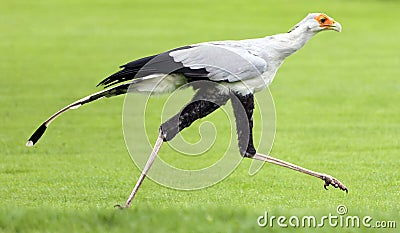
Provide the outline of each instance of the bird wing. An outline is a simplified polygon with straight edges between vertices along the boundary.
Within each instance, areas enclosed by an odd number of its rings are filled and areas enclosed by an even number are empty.
[[[184,50],[192,47],[190,46],[184,46],[169,51],[154,55],[135,60],[124,65],[120,66],[121,70],[111,75],[100,82],[97,86],[103,86],[108,87],[129,80],[144,78],[144,77],[155,74],[181,74],[188,78],[195,79],[207,79],[208,72],[204,68],[196,69],[192,69],[188,67],[183,66],[181,62],[175,62],[169,54],[170,52],[180,50]]]
[[[176,62],[182,63],[184,67],[187,67],[191,69],[204,69],[208,72],[207,77],[213,81],[219,81],[234,82],[248,79],[260,76],[260,75],[266,71],[267,67],[266,61],[257,55],[257,51],[252,50],[250,47],[242,46],[239,42],[235,43],[230,41],[225,43],[223,42],[205,43],[193,45],[189,48],[173,51],[172,50],[169,54],[173,59]]]
[[[257,55],[259,51],[255,47],[251,47],[249,43],[240,43],[240,41],[224,41],[220,42],[210,42],[181,47],[162,53],[146,57],[133,61],[121,66],[122,69],[103,80],[98,84],[106,87],[130,80],[143,78],[153,74],[182,74],[190,81],[209,79],[213,81],[217,81],[234,82],[256,77],[263,73],[266,69],[267,65],[266,61]]]

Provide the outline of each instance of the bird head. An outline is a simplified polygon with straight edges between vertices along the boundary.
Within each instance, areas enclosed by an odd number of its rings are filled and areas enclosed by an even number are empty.
[[[335,21],[334,19],[323,13],[310,13],[298,24],[290,31],[289,32],[296,30],[297,28],[316,33],[321,31],[330,30],[334,30],[338,32],[341,32],[342,28],[341,24]]]

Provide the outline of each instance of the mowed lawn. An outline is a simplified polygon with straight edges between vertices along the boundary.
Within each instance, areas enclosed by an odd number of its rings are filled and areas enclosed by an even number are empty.
[[[400,11],[400,1],[351,1],[347,0],[327,1],[177,1],[148,0],[144,1],[115,0],[25,1],[2,1],[0,9],[0,207],[0,232],[116,232],[120,231],[153,232],[272,232],[283,230],[278,226],[262,228],[257,226],[257,218],[265,212],[276,216],[337,214],[337,205],[346,205],[349,215],[372,216],[376,220],[397,220],[397,231],[400,223],[400,139],[400,35],[397,16]],[[324,32],[317,35],[300,51],[287,59],[270,87],[275,102],[277,123],[275,141],[271,154],[276,157],[335,176],[345,183],[349,189],[348,194],[331,187],[329,191],[324,190],[322,181],[287,169],[267,164],[255,176],[249,176],[248,171],[251,161],[244,160],[228,178],[214,186],[195,191],[182,191],[166,188],[148,180],[143,183],[131,209],[122,211],[112,208],[115,204],[125,202],[140,173],[130,157],[125,145],[121,122],[124,97],[105,99],[68,113],[53,123],[39,143],[33,148],[25,148],[26,140],[39,124],[58,109],[81,97],[99,90],[95,85],[125,62],[180,46],[204,41],[255,38],[287,31],[310,12],[324,12],[333,17],[343,25],[343,33]],[[318,232],[374,231],[375,229],[328,227],[317,229]],[[187,136],[198,137],[198,128],[185,130]],[[165,158],[177,156],[168,150],[160,155]],[[215,144],[213,150],[224,151],[222,144]],[[218,123],[220,115],[216,114],[210,118]],[[160,122],[154,121],[152,127],[156,129]],[[316,229],[300,228],[302,232]]]

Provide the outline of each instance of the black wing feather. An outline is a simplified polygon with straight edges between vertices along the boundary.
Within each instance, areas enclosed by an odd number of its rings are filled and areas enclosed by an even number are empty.
[[[208,78],[208,73],[205,68],[196,69],[192,69],[188,67],[183,66],[183,64],[179,62],[175,62],[171,56],[168,54],[173,51],[192,48],[190,46],[186,46],[178,48],[162,53],[142,58],[128,63],[119,67],[123,69],[113,74],[100,82],[97,86],[103,86],[108,87],[115,84],[130,80],[137,78],[141,78],[153,74],[172,74],[170,73],[178,74],[182,74],[187,77],[189,81]]]

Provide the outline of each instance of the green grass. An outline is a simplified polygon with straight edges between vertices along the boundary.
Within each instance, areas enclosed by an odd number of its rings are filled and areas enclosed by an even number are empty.
[[[397,16],[400,9],[398,1],[354,1],[342,0],[326,2],[302,1],[195,1],[163,1],[159,0],[133,1],[122,0],[108,1],[81,0],[67,1],[38,0],[34,1],[2,1],[0,9],[0,101],[2,122],[0,126],[0,232],[116,232],[120,231],[155,232],[222,232],[279,231],[281,228],[259,228],[256,224],[257,217],[267,211],[275,215],[308,214],[322,215],[335,212],[337,204],[347,205],[350,214],[369,215],[382,220],[396,220],[400,225],[400,177],[399,173],[400,133],[400,49]],[[326,32],[317,35],[303,49],[286,60],[270,88],[276,104],[277,130],[272,155],[340,178],[351,190],[348,195],[336,190],[324,191],[322,181],[272,165],[266,165],[254,176],[249,176],[247,172],[251,161],[246,160],[224,181],[211,187],[196,191],[181,191],[165,188],[149,180],[145,181],[130,210],[120,211],[113,209],[114,204],[124,202],[139,175],[139,171],[133,164],[125,146],[121,123],[123,97],[103,100],[69,113],[54,122],[42,140],[33,148],[26,148],[24,144],[29,136],[44,119],[64,105],[99,89],[94,87],[101,79],[117,70],[118,65],[137,58],[179,46],[203,41],[252,38],[283,32],[289,29],[309,12],[322,11],[333,17],[343,25],[343,33]],[[184,132],[189,136],[198,137],[196,128]],[[168,150],[160,156],[176,158]],[[218,143],[213,150],[224,150]],[[336,229],[353,232],[358,229]],[[326,233],[335,229],[322,228]],[[220,120],[216,114],[213,119]]]

